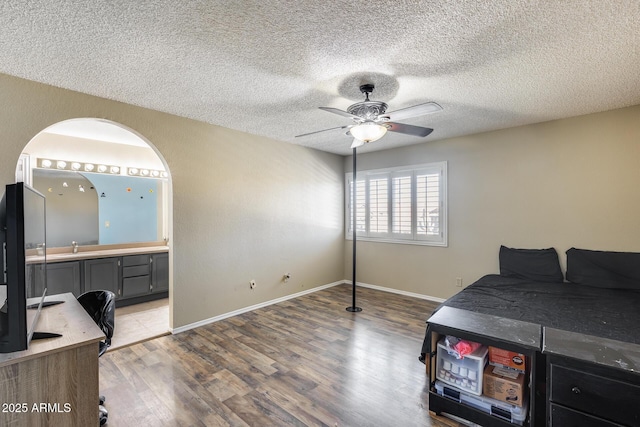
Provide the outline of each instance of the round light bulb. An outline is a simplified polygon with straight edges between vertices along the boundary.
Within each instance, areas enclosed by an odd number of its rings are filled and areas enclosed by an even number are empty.
[[[357,139],[366,143],[375,141],[381,138],[385,135],[387,131],[386,127],[377,123],[371,121],[367,121],[353,127],[349,131],[352,136]]]

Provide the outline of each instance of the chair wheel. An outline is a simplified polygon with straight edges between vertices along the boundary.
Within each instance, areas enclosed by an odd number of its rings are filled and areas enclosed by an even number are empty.
[[[100,405],[99,408],[99,416],[100,426],[104,425],[107,423],[108,417],[108,412],[104,406]]]
[[[106,400],[106,397],[102,395],[100,396],[99,397],[99,405],[103,405]]]

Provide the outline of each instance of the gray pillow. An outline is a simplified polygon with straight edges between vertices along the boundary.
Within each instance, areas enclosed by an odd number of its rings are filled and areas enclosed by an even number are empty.
[[[567,280],[573,283],[596,287],[614,289],[640,289],[640,253],[628,252],[596,251],[572,248],[566,252],[567,258]]]
[[[560,267],[558,255],[554,248],[542,249],[517,249],[501,246],[499,254],[500,272],[501,276],[521,278],[537,282],[563,282],[564,278]]]

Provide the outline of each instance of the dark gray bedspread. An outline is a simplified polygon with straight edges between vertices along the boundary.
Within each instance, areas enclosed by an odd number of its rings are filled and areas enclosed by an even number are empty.
[[[527,280],[497,275],[486,275],[440,305],[539,324],[544,327],[549,327],[626,342],[640,344],[640,290],[609,289],[566,283],[534,282]],[[426,348],[423,344],[423,354]]]

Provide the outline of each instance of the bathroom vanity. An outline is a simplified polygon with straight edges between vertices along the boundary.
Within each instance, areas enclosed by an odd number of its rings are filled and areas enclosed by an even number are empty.
[[[116,306],[123,306],[167,297],[169,281],[169,259],[167,246],[151,246],[111,245],[109,246],[100,246],[80,247],[79,252],[57,250],[47,254],[47,295],[71,292],[76,297],[86,291],[102,289],[116,293]],[[42,294],[42,290],[33,289],[32,295]],[[42,264],[34,262],[31,268],[41,268]]]

